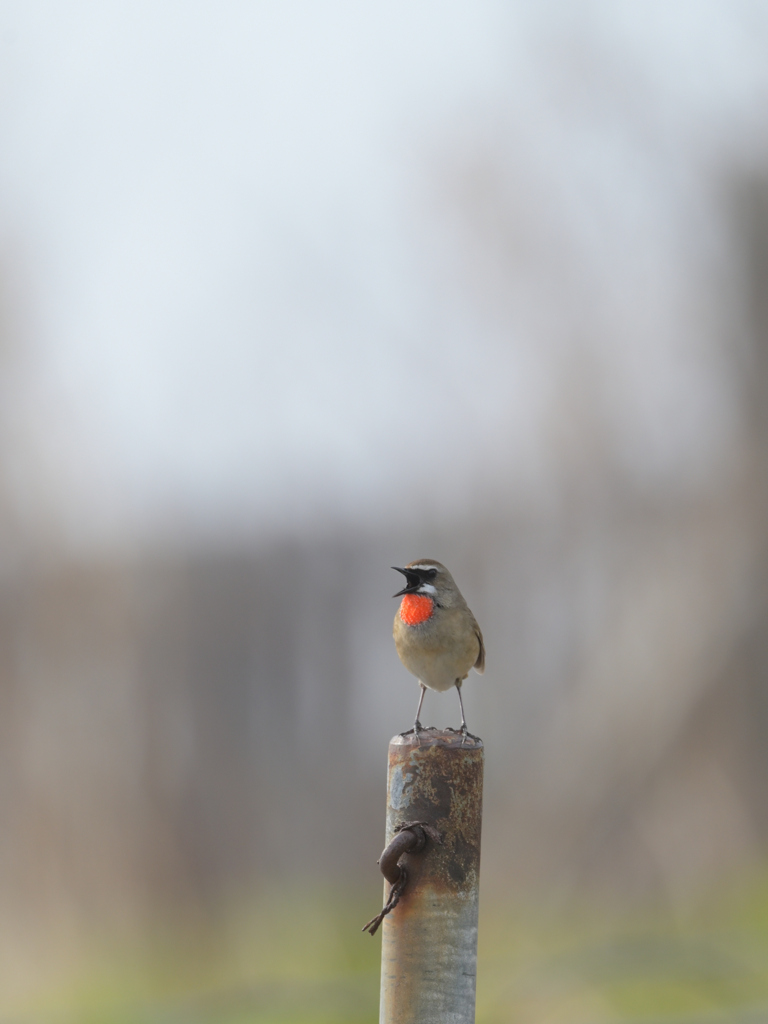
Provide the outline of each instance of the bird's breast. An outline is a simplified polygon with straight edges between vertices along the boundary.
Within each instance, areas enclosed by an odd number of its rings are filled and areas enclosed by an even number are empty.
[[[426,621],[432,616],[434,609],[434,601],[429,597],[424,595],[414,594],[405,594],[402,600],[399,613],[402,620],[406,625],[413,626],[417,625]]]

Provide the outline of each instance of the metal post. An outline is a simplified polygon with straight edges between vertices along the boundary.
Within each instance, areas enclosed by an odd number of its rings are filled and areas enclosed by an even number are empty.
[[[441,844],[428,838],[419,852],[404,853],[398,862],[407,870],[407,882],[397,905],[383,921],[380,1024],[474,1024],[475,1008],[480,845],[482,815],[483,745],[480,740],[464,739],[456,733],[427,730],[418,735],[396,736],[390,741],[386,836],[388,845],[395,838],[397,827],[407,822],[425,822],[440,834]],[[391,888],[385,883],[385,904]]]

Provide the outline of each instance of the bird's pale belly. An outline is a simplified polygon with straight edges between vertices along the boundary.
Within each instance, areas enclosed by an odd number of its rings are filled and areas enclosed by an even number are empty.
[[[477,650],[451,650],[439,652],[428,649],[423,649],[421,645],[404,643],[400,648],[400,656],[407,669],[427,687],[436,691],[446,691],[455,685],[457,680],[465,679],[477,656]]]

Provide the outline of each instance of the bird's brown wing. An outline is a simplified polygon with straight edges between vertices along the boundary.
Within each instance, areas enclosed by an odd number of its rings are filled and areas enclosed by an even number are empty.
[[[484,673],[485,663],[485,650],[483,637],[479,626],[475,622],[475,632],[479,645],[479,649],[477,659],[474,665],[475,670],[480,674]]]

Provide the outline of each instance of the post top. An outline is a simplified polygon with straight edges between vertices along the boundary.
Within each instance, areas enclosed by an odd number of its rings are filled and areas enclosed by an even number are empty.
[[[483,749],[483,741],[477,737],[468,736],[464,737],[459,731],[443,730],[431,727],[422,729],[416,737],[413,732],[402,734],[396,734],[390,741],[390,747],[415,748],[424,748],[432,746],[468,750],[478,750]]]

